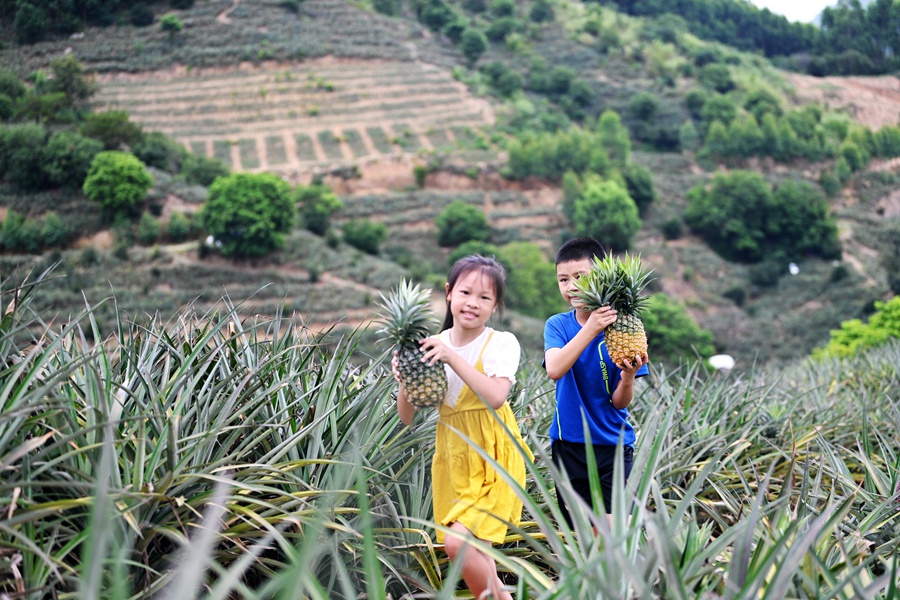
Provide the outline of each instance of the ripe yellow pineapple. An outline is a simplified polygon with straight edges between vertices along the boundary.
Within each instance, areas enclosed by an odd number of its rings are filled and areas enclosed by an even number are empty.
[[[607,304],[617,311],[617,320],[605,330],[605,342],[610,356],[614,362],[619,363],[625,360],[633,363],[634,359],[644,355],[648,348],[646,335],[643,324],[638,315],[645,307],[648,297],[640,295],[649,281],[650,272],[643,270],[640,257],[626,254],[623,260],[609,254],[602,259],[595,257],[590,271],[578,279],[574,284],[578,291],[574,294],[581,302],[580,309],[587,311],[592,311]]]
[[[420,408],[439,405],[446,394],[448,384],[443,364],[439,362],[433,365],[429,365],[421,361],[422,355],[418,341],[428,336],[437,324],[436,319],[430,308],[430,292],[404,279],[386,298],[383,294],[379,320],[382,325],[378,332],[382,336],[379,340],[395,346],[398,354],[398,368],[400,380],[406,391],[407,399],[412,405]]]

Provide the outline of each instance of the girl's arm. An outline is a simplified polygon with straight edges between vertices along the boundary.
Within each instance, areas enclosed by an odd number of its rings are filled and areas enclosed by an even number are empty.
[[[405,389],[400,382],[398,367],[398,353],[395,351],[392,358],[392,372],[396,381],[398,382],[399,387],[397,395],[397,409],[400,420],[407,426],[411,425],[415,415],[416,408],[408,402]]]
[[[407,426],[411,425],[415,415],[416,408],[407,401],[405,389],[402,385],[399,388],[397,396],[397,409],[400,420]]]
[[[423,361],[432,364],[439,361],[449,365],[463,381],[471,389],[490,406],[495,409],[499,409],[506,401],[511,385],[511,381],[504,377],[491,377],[481,372],[467,362],[458,354],[447,346],[438,337],[429,337],[420,342],[426,351],[423,355]]]

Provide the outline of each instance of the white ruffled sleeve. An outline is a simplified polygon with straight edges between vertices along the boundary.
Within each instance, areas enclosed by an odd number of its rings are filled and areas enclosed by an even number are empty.
[[[521,349],[518,341],[514,334],[506,332],[495,331],[482,357],[482,362],[485,374],[489,376],[508,378],[514,385],[519,365]]]

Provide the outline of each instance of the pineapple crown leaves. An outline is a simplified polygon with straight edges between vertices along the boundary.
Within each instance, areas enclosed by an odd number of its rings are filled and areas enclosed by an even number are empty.
[[[590,270],[574,282],[576,289],[573,295],[581,301],[583,310],[589,311],[608,305],[625,315],[639,314],[646,306],[648,298],[640,294],[650,281],[651,271],[644,271],[642,265],[640,256],[626,253],[624,258],[620,259],[608,254],[602,258],[595,257]]]
[[[379,341],[409,348],[416,347],[419,340],[430,335],[432,330],[437,326],[437,320],[430,306],[431,291],[403,278],[403,281],[386,296],[380,293],[382,300],[377,320],[382,326],[376,331],[380,336]]]

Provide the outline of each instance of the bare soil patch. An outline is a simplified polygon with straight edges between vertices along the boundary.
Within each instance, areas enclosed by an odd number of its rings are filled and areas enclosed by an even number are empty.
[[[865,77],[826,77],[820,78],[788,72],[787,78],[795,88],[798,101],[805,102],[818,102],[832,107],[846,110],[848,114],[863,125],[876,130],[885,125],[896,125],[900,120],[900,78],[893,76]]]

